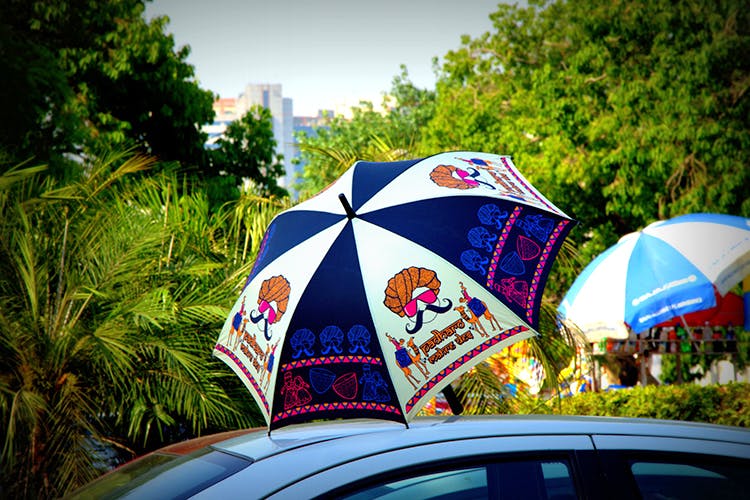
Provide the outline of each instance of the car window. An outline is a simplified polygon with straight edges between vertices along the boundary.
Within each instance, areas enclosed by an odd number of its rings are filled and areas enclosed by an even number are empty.
[[[566,462],[542,462],[541,467],[545,488],[546,497],[550,500],[565,500],[577,498],[576,490],[574,484],[572,474],[568,465]]]
[[[153,453],[137,459],[136,459],[117,468],[89,483],[81,489],[66,497],[66,500],[89,498],[106,498],[108,494],[114,491],[124,491],[128,483],[138,478],[152,470],[158,469],[162,465],[176,460],[178,456],[174,455],[157,453]]]
[[[429,499],[449,498],[476,499],[488,498],[487,479],[487,473],[484,467],[461,469],[415,476],[400,480],[385,482],[348,496],[341,497],[352,500],[378,499],[387,500],[413,500],[418,498]]]
[[[698,460],[691,461],[685,460],[674,463],[668,460],[630,461],[630,468],[640,493],[645,500],[669,498],[692,499],[719,498],[747,498],[747,479],[750,475],[750,462],[713,463],[710,458],[702,457]]]
[[[561,460],[521,460],[499,462],[475,467],[459,468],[437,472],[433,471],[392,480],[382,479],[379,483],[340,498],[352,500],[379,499],[385,500],[444,499],[525,499],[534,500],[561,499],[573,499],[577,497],[569,463]]]
[[[207,448],[191,454],[180,457],[161,456],[156,458],[150,457],[144,461],[136,461],[127,465],[75,492],[69,499],[88,498],[106,499],[115,498],[160,499],[186,498],[250,465],[251,461]],[[123,483],[122,478],[130,479],[128,483]]]

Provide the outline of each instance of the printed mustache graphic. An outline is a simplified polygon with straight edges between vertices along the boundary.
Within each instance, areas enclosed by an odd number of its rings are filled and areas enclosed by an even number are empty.
[[[262,312],[258,316],[254,316],[252,312],[249,315],[250,319],[253,324],[257,324],[263,320],[263,333],[265,338],[269,341],[271,340],[271,336],[269,333],[269,322],[266,318]]]
[[[450,299],[444,299],[447,301],[447,305],[443,306],[432,304],[427,304],[424,310],[418,310],[415,314],[415,319],[414,317],[415,324],[413,328],[412,328],[407,325],[406,330],[408,333],[413,334],[419,331],[422,327],[424,322],[423,317],[425,311],[431,311],[437,313],[443,313],[449,311],[452,307],[452,303]]]

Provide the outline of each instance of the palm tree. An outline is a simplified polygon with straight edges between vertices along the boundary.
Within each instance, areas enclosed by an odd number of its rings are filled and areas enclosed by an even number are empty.
[[[232,214],[209,214],[207,199],[172,171],[155,177],[138,174],[155,163],[153,159],[128,153],[109,154],[85,166],[75,181],[60,183],[45,175],[41,167],[12,169],[0,176],[0,427],[2,435],[0,497],[34,498],[58,496],[96,477],[107,465],[99,451],[102,444],[135,453],[182,436],[257,424],[263,421],[233,374],[210,356],[211,349],[259,243],[248,246],[244,258],[237,259],[236,243],[245,224],[230,225]]]
[[[538,394],[531,394],[523,381],[512,368],[503,364],[503,359],[497,356],[489,358],[464,375],[458,382],[456,391],[461,399],[464,407],[464,413],[473,414],[497,414],[514,413],[519,414],[546,413],[555,407],[549,404],[550,398],[559,400],[563,391],[561,386],[567,382],[560,374],[571,362],[584,363],[590,356],[585,339],[578,333],[556,322],[556,307],[553,301],[545,296],[542,306],[539,331],[540,335],[529,339],[527,349],[527,358],[537,363],[542,377],[541,390]],[[510,390],[511,385],[516,387],[515,391]]]
[[[300,143],[300,149],[307,158],[309,163],[304,172],[300,190],[301,201],[314,195],[339,177],[358,160],[380,162],[391,162],[408,158],[409,150],[397,146],[385,138],[373,133],[364,144],[349,144],[332,146],[326,143],[325,138],[314,138]]]

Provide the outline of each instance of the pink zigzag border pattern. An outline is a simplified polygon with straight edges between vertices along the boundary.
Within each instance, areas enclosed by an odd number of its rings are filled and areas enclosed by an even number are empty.
[[[215,349],[228,356],[241,370],[252,385],[256,392],[259,396],[268,414],[270,412],[267,400],[263,392],[258,384],[247,368],[232,350],[221,344],[216,344]]]
[[[284,372],[298,368],[333,364],[352,363],[367,364],[380,366],[384,365],[382,359],[369,356],[334,356],[311,358],[288,363],[281,366],[281,370]]]
[[[397,407],[380,403],[364,402],[337,402],[333,403],[322,403],[310,405],[305,405],[300,407],[294,408],[277,413],[273,417],[273,422],[292,417],[320,411],[330,411],[353,410],[374,411],[391,413],[401,416],[401,412]]]
[[[491,261],[489,268],[486,286],[488,289],[492,289],[495,275],[504,244],[510,232],[523,209],[520,205],[516,207],[509,217],[500,234]]]
[[[555,228],[546,243],[536,269],[531,280],[526,305],[526,317],[530,322],[533,316],[534,302],[540,284],[542,273],[550,256],[551,251],[564,228],[570,222],[567,220],[561,220]]]
[[[541,203],[552,211],[557,213],[558,212],[553,206],[538,195],[535,189],[521,179],[517,174],[514,168],[513,168],[508,164],[508,160],[506,157],[502,157],[502,161],[505,167],[507,168],[509,173],[515,178],[517,182],[526,188],[529,193]]]
[[[442,380],[464,364],[496,344],[514,335],[528,330],[526,326],[519,325],[503,332],[486,341],[470,351],[466,353],[438,373],[418,390],[416,394],[406,403],[405,409],[408,414],[416,403],[430,390]]]

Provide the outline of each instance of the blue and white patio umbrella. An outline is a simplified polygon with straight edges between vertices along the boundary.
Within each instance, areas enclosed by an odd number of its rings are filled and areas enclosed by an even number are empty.
[[[584,270],[575,281],[557,309],[562,320],[578,327],[590,342],[595,342],[604,337],[626,339],[630,329],[637,334],[669,319],[716,305],[716,292],[723,296],[746,276],[750,274],[750,219],[731,215],[699,213],[680,216],[651,224],[641,231],[623,236],[620,241],[595,258]]]
[[[555,256],[572,225],[570,218],[544,197],[516,169],[509,156],[452,151],[422,159],[385,163],[358,162],[322,193],[278,215],[268,227],[257,260],[215,346],[214,354],[228,364],[247,386],[271,428],[323,418],[376,418],[407,422],[435,394],[487,356],[535,334],[544,283]]]

